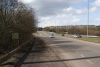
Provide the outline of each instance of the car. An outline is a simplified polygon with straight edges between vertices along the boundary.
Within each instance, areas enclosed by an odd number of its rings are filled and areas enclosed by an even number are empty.
[[[77,35],[77,38],[82,38],[82,36],[81,35]]]
[[[83,36],[79,35],[73,35],[74,38],[81,38]]]
[[[54,36],[54,32],[49,32],[49,37],[52,38],[56,38]]]

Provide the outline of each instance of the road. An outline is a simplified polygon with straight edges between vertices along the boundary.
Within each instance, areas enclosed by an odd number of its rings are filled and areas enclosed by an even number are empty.
[[[48,44],[50,46],[53,48],[54,48],[54,50],[58,56],[62,59],[71,59],[78,58],[89,57],[100,56],[100,44],[87,42],[74,39],[60,36],[59,35],[55,35],[55,38],[49,38],[49,36],[48,32],[44,32],[42,31],[40,32],[39,30],[38,34],[41,38],[45,40]],[[70,61],[66,61],[66,63],[64,60],[64,62],[67,66],[72,67],[100,67],[100,59],[98,58],[94,58],[96,59],[88,59],[82,60]]]

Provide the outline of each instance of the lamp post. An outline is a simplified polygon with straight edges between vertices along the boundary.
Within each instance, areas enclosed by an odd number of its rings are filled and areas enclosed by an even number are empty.
[[[90,3],[89,5],[89,0],[88,1],[88,16],[87,27],[87,39],[89,35],[89,17],[90,19],[89,14],[89,9]]]

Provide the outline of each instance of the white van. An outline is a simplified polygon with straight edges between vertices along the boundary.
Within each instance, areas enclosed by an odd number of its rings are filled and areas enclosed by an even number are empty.
[[[54,32],[49,32],[49,36],[50,38],[54,38]]]

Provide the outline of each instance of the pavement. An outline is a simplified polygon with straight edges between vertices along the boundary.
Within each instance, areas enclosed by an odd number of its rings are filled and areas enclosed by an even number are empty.
[[[94,43],[82,41],[71,38],[64,37],[57,35],[55,35],[55,38],[49,38],[49,36],[48,32],[46,32],[40,31],[42,32],[39,31],[38,33],[42,39],[43,39],[47,42],[49,46],[53,48],[55,52],[60,58],[61,59],[71,59],[80,58],[89,57],[93,57],[100,56],[100,43]],[[64,65],[65,64],[69,67],[100,67],[100,58],[94,58],[92,59],[78,60],[74,61],[70,60],[72,61],[64,61]]]
[[[44,51],[40,52],[31,52],[26,59],[25,58],[24,64],[21,65],[21,67],[68,67],[62,62],[48,62],[50,61],[59,59],[59,58],[56,54],[52,49],[53,48],[49,48]],[[40,63],[38,62],[43,62],[41,61],[49,61],[47,62]],[[35,63],[34,64],[34,62],[35,62]]]

